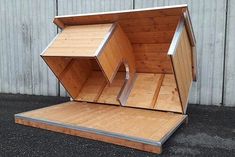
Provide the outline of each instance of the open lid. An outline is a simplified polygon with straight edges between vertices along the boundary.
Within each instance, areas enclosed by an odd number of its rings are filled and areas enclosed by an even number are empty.
[[[118,99],[121,105],[125,105],[137,73],[170,74],[174,74],[182,107],[182,113],[186,112],[190,88],[193,80],[196,80],[196,43],[187,7],[187,5],[182,5],[178,6],[153,8],[144,9],[120,11],[77,15],[59,16],[55,16],[54,23],[60,27],[62,31],[48,46],[41,55],[46,62],[69,93],[73,99],[76,99],[83,86],[90,76],[92,76],[91,71],[98,68],[101,70],[107,82],[112,83],[119,69],[121,64],[124,64],[124,70],[126,73],[125,82],[118,96]],[[97,73],[96,78],[102,78]],[[101,92],[98,89],[92,92]],[[100,79],[101,83],[104,80]],[[96,98],[91,99],[96,100]]]
[[[156,43],[167,43],[172,44],[168,54],[171,55],[174,50],[176,46],[177,40],[180,36],[180,30],[175,26],[179,26],[179,23],[183,23],[187,32],[187,33],[193,53],[192,58],[192,64],[193,80],[197,81],[196,80],[196,67],[197,63],[196,58],[196,41],[189,13],[187,4],[180,5],[159,7],[141,9],[118,11],[105,12],[82,14],[74,15],[56,16],[53,21],[56,25],[62,29],[67,26],[78,25],[100,24],[109,23],[118,23],[126,34],[132,44],[139,43]],[[159,71],[157,70],[148,69],[146,72]],[[165,73],[171,72],[163,67]],[[156,31],[161,31],[164,33],[156,33]],[[150,35],[152,33],[157,39]],[[173,35],[176,37],[172,41]],[[152,47],[149,44],[148,47]]]

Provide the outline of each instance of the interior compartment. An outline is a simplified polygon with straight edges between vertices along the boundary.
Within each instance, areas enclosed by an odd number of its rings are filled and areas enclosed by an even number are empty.
[[[62,57],[43,57],[54,72],[61,82],[66,89],[68,89],[69,94],[73,97],[75,101],[80,101],[100,103],[118,105],[120,105],[117,98],[125,82],[126,73],[124,65],[120,66],[119,70],[112,83],[107,82],[100,68],[97,63],[94,59],[86,59]],[[137,73],[136,79],[134,83],[133,87],[127,100],[126,106],[133,107],[167,111],[182,112],[179,96],[176,84],[174,74],[154,73]]]
[[[141,29],[135,26],[136,31],[131,31],[125,25],[122,31],[120,25],[110,33],[111,28],[115,27],[116,24],[93,25],[85,26],[74,26],[66,27],[58,38],[50,48],[43,54],[43,58],[73,99],[74,101],[79,101],[117,105],[121,105],[118,99],[126,82],[127,74],[126,68],[124,62],[118,65],[120,61],[114,60],[120,56],[115,56],[119,53],[122,53],[127,50],[133,52],[134,65],[136,73],[126,100],[125,106],[132,107],[156,110],[170,111],[182,113],[183,112],[170,58],[167,54],[174,32],[170,30],[177,27],[177,23],[172,22],[166,24],[170,24],[169,30],[164,30],[153,29],[151,23],[148,27],[140,25]],[[83,53],[79,48],[83,45],[97,47],[103,41],[100,39],[107,40],[105,45],[102,49],[103,53],[96,58],[94,52],[97,49],[83,49]],[[118,44],[124,40],[129,40],[131,44],[131,48],[120,48]],[[168,36],[168,40],[164,40],[164,44],[159,38],[164,34]],[[153,40],[143,40],[147,37],[140,35],[144,32],[147,33],[148,39],[151,38]],[[57,47],[61,47],[62,43],[62,48],[65,53],[57,52]],[[111,72],[114,71],[118,71],[115,76],[111,79]],[[111,36],[112,37],[105,37],[109,31]],[[123,34],[123,31],[130,31],[126,33],[127,37]],[[93,40],[90,33],[96,35]],[[123,43],[120,47],[128,47]],[[85,31],[88,35],[87,38],[84,34]],[[115,70],[114,65],[119,68]],[[80,52],[75,52],[78,48]],[[75,36],[71,33],[75,32]],[[100,33],[95,32],[100,30]],[[112,66],[112,71],[109,70]],[[106,76],[109,76],[108,81]],[[81,38],[79,35],[81,33]]]

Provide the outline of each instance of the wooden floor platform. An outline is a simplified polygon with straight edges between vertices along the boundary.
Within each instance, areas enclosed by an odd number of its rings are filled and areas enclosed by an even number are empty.
[[[181,113],[183,112],[182,109],[176,84],[175,79],[173,74],[165,74],[143,73],[138,73],[132,89],[129,96],[127,100],[126,106],[138,108],[152,109],[153,110],[169,111]],[[84,85],[78,96],[76,97],[75,101],[82,101],[100,103],[117,105],[121,105],[120,104],[117,99],[117,97],[124,83],[125,79],[125,72],[118,72],[114,80],[111,84],[107,83],[101,71],[93,71],[89,78]]]
[[[168,112],[164,112],[151,110],[146,110],[134,108],[110,105],[97,104],[93,103],[75,102],[69,102],[60,104],[15,115],[15,122],[19,124],[45,129],[68,134],[106,142],[129,147],[145,151],[157,153],[161,153],[161,149],[162,145],[176,129],[180,126],[187,116],[185,115]]]

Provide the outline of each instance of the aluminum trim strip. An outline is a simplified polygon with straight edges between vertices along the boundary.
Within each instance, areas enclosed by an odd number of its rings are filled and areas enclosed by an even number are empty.
[[[40,55],[40,56],[44,56],[43,55],[46,51],[53,43],[61,33],[58,33],[51,41],[48,45],[42,52]]]
[[[177,48],[178,44],[180,40],[181,35],[183,31],[184,25],[184,18],[182,15],[178,24],[175,32],[171,43],[170,46],[169,50],[168,51],[168,55],[174,55]]]
[[[108,42],[114,32],[114,30],[117,28],[117,24],[115,23],[113,23],[109,31],[105,36],[103,40],[97,49],[95,53],[95,57],[96,55],[97,57],[101,55],[103,51],[102,51],[105,47],[105,46]]]
[[[130,13],[140,12],[149,11],[159,10],[170,9],[183,8],[187,8],[188,6],[187,4],[184,4],[180,5],[168,6],[154,7],[146,8],[136,9],[132,10],[134,9],[125,10],[117,11],[104,12],[92,13],[80,14],[70,15],[56,16],[55,15],[55,19],[65,18],[76,17],[89,16],[100,15],[115,14]]]
[[[179,127],[179,125],[180,127],[182,123],[186,120],[187,116],[188,115],[184,115],[185,117],[184,118],[176,127],[172,128],[172,130],[167,133],[160,141],[161,144],[165,143],[167,140],[168,138],[169,140],[169,138]]]
[[[156,146],[158,146],[158,147],[162,145],[161,142],[150,140],[148,140],[140,138],[130,136],[122,135],[124,134],[113,133],[96,129],[83,127],[79,126],[78,126],[63,124],[52,121],[41,119],[37,119],[24,116],[21,114],[17,114],[16,113],[15,118],[22,119],[28,121],[42,123],[49,125],[65,128],[72,129],[74,130],[87,132],[97,134],[104,136],[107,136],[122,139],[145,144]]]

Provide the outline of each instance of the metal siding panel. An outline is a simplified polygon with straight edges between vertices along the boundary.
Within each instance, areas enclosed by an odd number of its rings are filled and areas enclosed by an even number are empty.
[[[191,16],[197,42],[197,53],[198,65],[198,79],[196,83],[193,83],[193,87],[190,96],[190,103],[198,104],[196,103],[211,105],[211,104],[218,105],[222,102],[223,75],[223,66],[224,54],[223,56],[224,48],[225,27],[226,7],[226,0],[215,1],[211,0],[135,0],[135,8],[141,8],[146,7],[161,6],[179,4],[188,4],[189,10]]]
[[[102,0],[92,0],[88,1],[80,0],[58,0],[58,15],[80,14],[82,13],[101,12],[108,11],[123,10],[132,9],[133,5],[133,0],[112,0],[108,1]],[[61,84],[60,89],[60,95],[63,96],[67,96],[65,89],[64,89]]]
[[[52,24],[52,20],[55,15],[55,1],[37,0],[33,2],[29,0],[24,1],[10,0],[6,0],[1,2],[1,17],[0,22],[5,25],[1,25],[1,31],[0,36],[1,44],[0,55],[1,53],[0,62],[0,82],[1,80],[0,92],[7,93],[36,94],[35,95],[57,95],[57,81],[51,73],[39,55],[41,52],[56,34],[56,27]]]
[[[228,106],[232,106],[235,107],[235,91],[234,93],[235,85],[235,19],[235,1],[233,0],[229,0],[228,7],[228,13],[227,37],[226,49],[225,60],[225,77],[224,96],[224,105]]]

